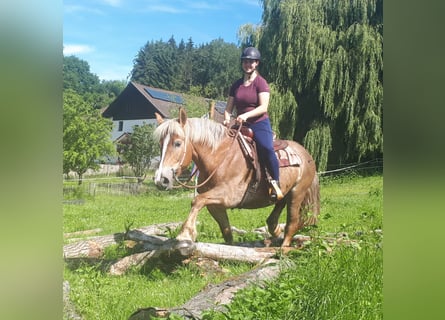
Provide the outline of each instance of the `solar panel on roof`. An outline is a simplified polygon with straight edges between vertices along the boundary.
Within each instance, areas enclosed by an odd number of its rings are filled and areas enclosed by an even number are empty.
[[[174,103],[183,104],[184,104],[183,98],[179,94],[169,93],[168,93],[151,88],[144,88],[147,93],[152,97],[156,99],[157,99]]]

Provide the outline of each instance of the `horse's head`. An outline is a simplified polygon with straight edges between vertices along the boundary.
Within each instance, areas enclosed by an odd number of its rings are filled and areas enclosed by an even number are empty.
[[[155,184],[159,187],[164,188],[167,190],[172,189],[175,176],[179,176],[184,168],[185,168],[191,163],[192,152],[188,133],[189,129],[187,125],[187,116],[184,110],[181,107],[180,112],[179,119],[176,119],[164,121],[159,115],[156,115],[159,125],[155,130],[154,135],[159,141],[161,148],[161,155],[159,167],[155,174]]]

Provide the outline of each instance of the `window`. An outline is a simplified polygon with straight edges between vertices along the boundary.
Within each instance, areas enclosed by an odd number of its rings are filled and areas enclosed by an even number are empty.
[[[123,131],[123,121],[119,121],[118,125],[118,129],[119,133],[121,131]]]

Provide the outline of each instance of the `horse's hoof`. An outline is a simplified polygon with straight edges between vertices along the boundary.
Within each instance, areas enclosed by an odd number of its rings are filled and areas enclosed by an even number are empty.
[[[190,257],[193,253],[195,249],[195,245],[193,241],[189,240],[176,240],[176,243],[173,248],[174,250],[179,252],[181,256],[188,257]]]

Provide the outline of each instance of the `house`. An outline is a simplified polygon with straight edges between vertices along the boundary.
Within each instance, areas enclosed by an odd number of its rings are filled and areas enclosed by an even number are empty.
[[[159,113],[163,118],[170,118],[170,111],[177,109],[184,105],[184,100],[181,94],[165,90],[147,86],[134,82],[129,82],[127,86],[121,93],[102,113],[103,117],[110,118],[113,120],[112,140],[115,141],[127,140],[128,134],[133,132],[133,126],[139,125],[156,123],[155,112]]]
[[[175,110],[184,105],[184,99],[181,94],[157,88],[147,86],[131,81],[121,93],[109,106],[104,109],[102,116],[113,119],[112,142],[128,143],[129,137],[133,131],[133,126],[139,125],[156,123],[155,112],[159,113],[164,118],[171,118],[170,110]],[[226,106],[226,102],[220,101],[214,101],[202,98],[210,104],[209,112],[202,117],[213,119],[218,122],[222,123],[224,119],[224,111]]]

